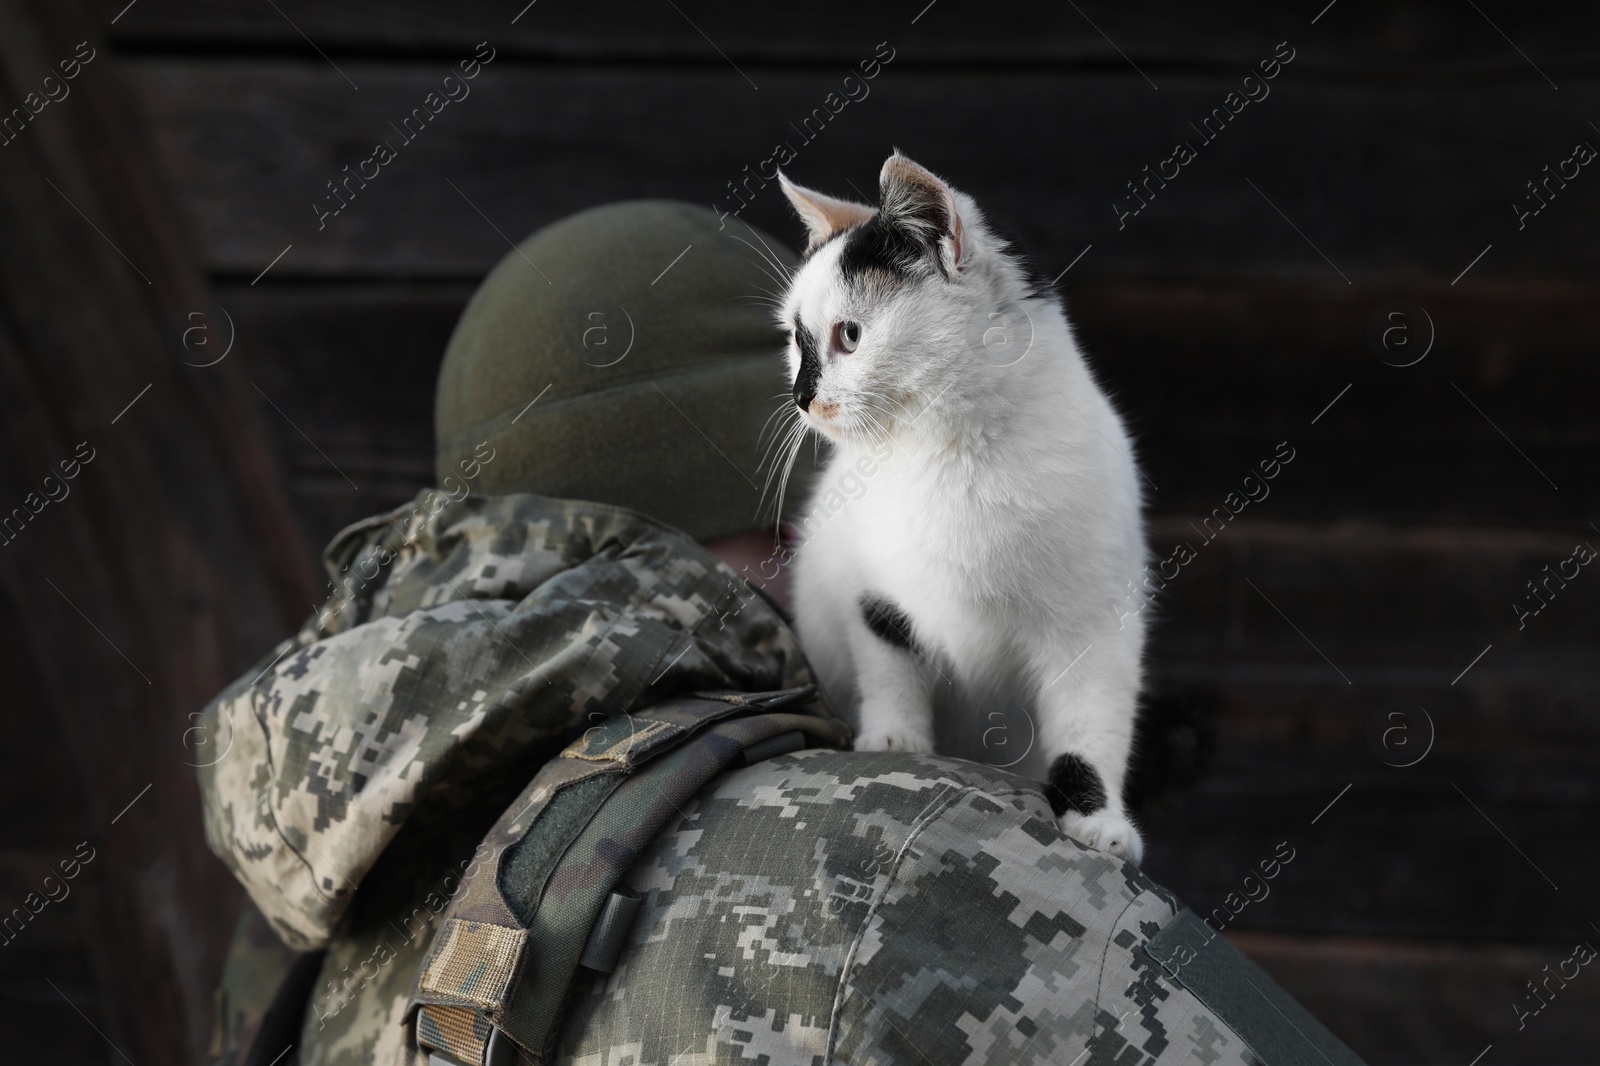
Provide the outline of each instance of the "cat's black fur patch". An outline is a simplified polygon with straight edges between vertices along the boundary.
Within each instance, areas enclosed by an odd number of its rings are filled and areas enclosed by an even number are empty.
[[[868,221],[850,230],[839,260],[840,275],[847,281],[856,281],[871,270],[886,273],[895,278],[909,278],[926,259],[928,267],[933,266],[932,253],[925,243],[888,219],[880,211]]]
[[[821,367],[816,338],[814,334],[797,319],[794,325],[797,341],[801,355],[800,367],[793,385],[793,397],[800,410],[806,410],[814,398],[820,377]]]
[[[863,619],[871,632],[891,646],[907,650],[920,655],[912,636],[911,623],[906,614],[886,598],[868,595],[861,598],[860,607]]]
[[[840,274],[847,281],[855,281],[873,269],[899,279],[928,276],[943,269],[936,249],[880,212],[867,222],[836,231],[807,254],[807,258],[823,246],[841,237],[848,238],[839,261]],[[1054,286],[1037,270],[1035,257],[1026,243],[1014,232],[1003,229],[991,219],[984,222],[995,239],[996,252],[1014,261],[1021,273],[1024,298],[1054,297]]]
[[[1058,817],[1069,809],[1085,815],[1091,814],[1105,807],[1107,795],[1099,773],[1080,756],[1068,753],[1058,757],[1048,770],[1046,792],[1053,811]]]

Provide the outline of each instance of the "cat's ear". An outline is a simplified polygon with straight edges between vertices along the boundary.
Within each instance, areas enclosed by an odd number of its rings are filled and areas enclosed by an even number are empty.
[[[808,231],[807,255],[836,232],[866,222],[875,214],[874,209],[866,205],[834,198],[792,183],[780,170],[777,175],[781,187]]]
[[[896,151],[886,161],[880,174],[880,196],[884,221],[901,229],[926,246],[945,277],[961,268],[963,260],[963,228],[952,189],[933,173]]]

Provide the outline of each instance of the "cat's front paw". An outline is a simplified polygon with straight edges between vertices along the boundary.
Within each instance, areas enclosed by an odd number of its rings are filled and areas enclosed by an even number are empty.
[[[894,751],[932,754],[934,750],[932,738],[903,726],[890,727],[864,727],[855,737],[853,749],[857,751]]]
[[[1125,816],[1107,809],[1102,809],[1086,816],[1070,809],[1060,816],[1059,823],[1062,831],[1090,848],[1107,851],[1136,865],[1141,862],[1143,847],[1139,832]]]

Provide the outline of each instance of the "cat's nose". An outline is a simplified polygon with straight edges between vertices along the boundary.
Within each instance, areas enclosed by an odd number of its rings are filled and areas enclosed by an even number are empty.
[[[817,357],[814,344],[809,341],[809,333],[801,332],[800,337],[800,360],[793,386],[793,393],[796,404],[803,411],[808,411],[811,403],[816,394],[821,374],[821,365]]]
[[[815,397],[820,379],[820,371],[816,364],[809,360],[804,360],[793,384],[793,396],[798,407],[803,411],[808,411],[812,402]]]

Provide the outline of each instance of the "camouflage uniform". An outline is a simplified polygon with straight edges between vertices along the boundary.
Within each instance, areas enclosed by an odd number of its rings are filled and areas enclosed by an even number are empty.
[[[247,915],[220,999],[218,1059],[235,1063],[253,1039],[258,1063],[272,1062],[287,1018],[299,1044],[282,1065],[420,1064],[407,1007],[435,934],[495,860],[479,844],[555,753],[617,715],[643,712],[689,690],[767,691],[810,684],[810,672],[778,610],[687,536],[623,508],[525,495],[447,500],[430,490],[415,505],[346,529],[326,553],[335,594],[305,627],[207,708],[210,727],[228,743],[226,756],[202,771],[208,838],[284,945],[303,953],[272,1010],[262,1000],[297,956],[264,940],[262,919]],[[1086,1064],[1359,1062],[1220,938],[1212,940],[1174,899],[1127,864],[1063,837],[1038,786],[1002,771],[938,757],[812,749],[723,774],[679,806],[664,830],[628,860],[627,882],[645,896],[619,967],[607,976],[584,971],[572,986],[552,1060],[579,1066],[642,1066],[653,1063],[1045,1063]]]
[[[1194,998],[1164,979],[1143,944],[1179,913],[1176,902],[1127,863],[1064,838],[1036,784],[974,764],[928,756],[810,750],[724,776],[641,858],[629,882],[647,898],[619,971],[579,987],[567,1019],[560,1062],[578,1064],[759,1061],[771,1066],[819,1066],[824,1063],[1048,1063],[1255,1062],[1248,1046]]]

